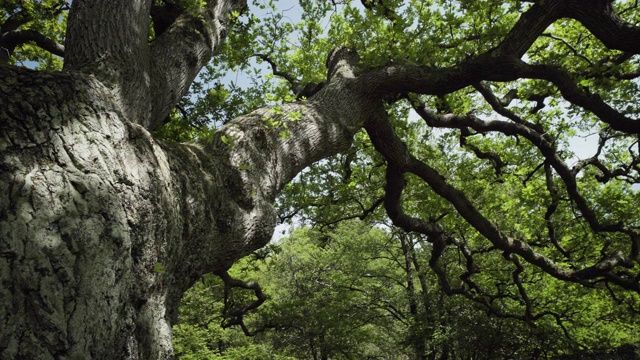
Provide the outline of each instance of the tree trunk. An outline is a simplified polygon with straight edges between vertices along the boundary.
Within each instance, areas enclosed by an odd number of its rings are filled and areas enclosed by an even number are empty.
[[[201,144],[165,144],[155,141],[144,127],[129,121],[122,108],[129,106],[93,76],[75,72],[47,73],[0,66],[0,190],[4,195],[0,200],[0,358],[57,359],[163,359],[172,357],[171,324],[175,321],[180,297],[202,274],[228,269],[234,261],[269,242],[275,225],[274,197],[299,171],[315,161],[349,148],[354,132],[363,125],[369,100],[345,87],[349,79],[337,77],[311,100],[283,106],[281,113],[264,109],[243,117],[218,130],[215,140]],[[288,122],[288,136],[282,136],[283,128],[266,128],[265,117],[290,117],[293,111],[300,119]]]
[[[409,305],[409,312],[412,319],[412,323],[410,331],[410,344],[413,349],[416,360],[426,360],[426,345],[425,332],[422,328],[426,325],[423,320],[419,311],[416,291],[414,281],[414,269],[413,265],[414,255],[412,249],[413,245],[409,243],[413,240],[406,234],[402,233],[398,234],[405,263],[404,268],[406,275],[406,288]],[[423,286],[422,291],[426,290]]]
[[[148,43],[150,1],[132,0],[96,1],[74,0],[68,17],[64,72],[47,73],[0,65],[0,210],[0,359],[164,359],[172,357],[171,324],[176,320],[179,301],[184,291],[201,275],[228,269],[234,261],[269,242],[275,225],[275,196],[298,172],[315,161],[349,148],[354,133],[363,126],[370,100],[346,87],[353,78],[353,53],[345,49],[333,53],[332,81],[311,100],[283,106],[281,112],[263,109],[239,118],[218,131],[212,142],[196,144],[165,144],[155,141],[148,132],[162,122],[185,92],[201,67],[207,63],[228,32],[230,14],[246,6],[245,0],[208,1],[199,14],[185,10],[155,41]],[[287,136],[282,136],[283,128],[267,128],[265,118],[276,118],[287,125]]]
[[[168,320],[176,308],[180,294],[169,289],[176,281],[171,274],[167,254],[180,251],[181,227],[187,225],[179,218],[185,202],[177,196],[176,188],[181,183],[171,178],[172,161],[141,127],[124,121],[104,86],[89,77],[66,74],[46,74],[2,67],[0,111],[0,189],[4,195],[0,201],[0,276],[2,281],[0,315],[0,354],[2,358],[49,359],[129,358],[136,359],[167,358],[171,353],[171,332]],[[158,263],[165,264],[165,271],[159,271]]]

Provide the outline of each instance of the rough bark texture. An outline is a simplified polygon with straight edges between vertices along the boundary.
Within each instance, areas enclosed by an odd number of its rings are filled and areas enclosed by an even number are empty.
[[[275,225],[274,197],[300,170],[317,160],[349,148],[354,132],[363,125],[365,117],[352,102],[364,102],[344,86],[350,71],[339,76],[311,101],[284,106],[282,115],[265,109],[240,118],[217,132],[217,138],[209,144],[169,145],[155,142],[148,131],[161,122],[223,40],[227,30],[229,13],[244,6],[243,1],[210,1],[205,13],[198,16],[184,12],[149,47],[145,42],[149,1],[93,2],[75,0],[70,14],[64,73],[43,73],[11,67],[0,67],[0,189],[5,195],[0,200],[0,358],[95,359],[107,358],[160,359],[172,357],[171,329],[182,293],[203,273],[225,271],[235,260],[268,243]],[[294,112],[300,119],[290,123],[285,137],[281,136],[284,129],[266,128],[265,117],[287,117]],[[336,52],[337,70],[354,65],[339,58],[350,51]]]
[[[0,201],[0,303],[0,358],[48,359],[115,358],[145,359],[168,358],[172,355],[170,320],[175,317],[180,295],[200,273],[226,267],[240,255],[267,242],[271,225],[262,226],[255,221],[274,218],[272,208],[266,214],[235,202],[228,163],[193,146],[164,146],[154,141],[147,130],[160,123],[225,36],[229,12],[246,6],[242,1],[212,2],[204,15],[182,15],[170,29],[150,45],[146,44],[150,1],[93,2],[74,0],[69,20],[64,73],[41,73],[10,67],[0,67],[0,187],[5,195]],[[180,36],[180,43],[169,52],[165,43]],[[196,31],[194,25],[207,23],[207,31]],[[253,226],[253,237],[245,236],[247,226]]]
[[[128,120],[117,97],[93,76],[75,72],[50,74],[3,66],[0,70],[0,154],[0,188],[6,196],[0,200],[0,272],[2,279],[0,347],[2,358],[108,358],[153,359],[171,357],[171,322],[175,320],[178,303],[183,292],[202,274],[225,270],[236,260],[268,243],[275,225],[274,199],[280,189],[309,163],[349,148],[353,134],[365,121],[366,100],[344,87],[347,80],[339,76],[311,101],[285,106],[278,116],[267,108],[242,117],[219,131],[216,139],[209,144],[171,145],[157,143],[143,127]],[[282,129],[266,128],[264,117],[287,116],[293,111],[303,116],[289,125],[289,136],[281,137]],[[232,145],[219,140],[223,135],[234,139]],[[42,94],[47,94],[47,101],[42,103]]]
[[[171,192],[169,161],[145,130],[134,124],[123,122],[119,107],[112,100],[107,89],[91,77],[68,74],[44,74],[15,69],[2,68],[1,134],[0,187],[5,195],[0,205],[2,302],[0,346],[3,358],[105,358],[110,351],[131,358],[157,358],[170,351],[169,327],[165,320],[166,292],[162,291],[165,275],[153,271],[154,264],[161,261],[169,239],[177,239],[178,199]],[[42,103],[42,94],[47,94],[47,103]]]

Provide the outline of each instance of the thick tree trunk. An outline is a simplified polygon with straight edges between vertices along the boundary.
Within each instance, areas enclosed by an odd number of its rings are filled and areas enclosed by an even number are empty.
[[[182,209],[175,187],[180,185],[171,179],[170,160],[143,128],[123,121],[118,104],[111,101],[108,90],[92,78],[66,74],[45,74],[16,69],[0,68],[2,72],[0,111],[0,186],[3,196],[0,201],[0,275],[2,283],[0,302],[0,357],[34,359],[83,358],[164,358],[171,354],[170,331],[167,309],[174,306],[178,296],[168,292],[169,272],[154,271],[155,263],[166,263],[165,257],[181,236],[179,214]]]
[[[211,3],[204,18],[185,14],[168,31],[148,46],[147,37],[149,1],[90,2],[75,0],[70,15],[64,73],[42,73],[0,66],[0,203],[0,359],[159,359],[172,357],[170,322],[175,319],[180,296],[201,274],[228,268],[233,261],[268,242],[275,219],[272,203],[262,198],[250,202],[251,184],[244,184],[230,161],[233,150],[223,146],[169,145],[156,143],[147,130],[161,122],[223,39],[228,27],[228,13],[244,6],[244,2],[232,0]],[[199,32],[195,25],[208,27]]]
[[[310,101],[282,106],[282,113],[264,109],[240,118],[218,131],[215,139],[208,144],[172,145],[157,143],[143,127],[128,121],[121,108],[128,106],[93,76],[80,73],[45,73],[0,66],[0,192],[0,262],[0,358],[57,359],[99,359],[103,358],[160,359],[172,357],[171,328],[182,293],[202,274],[227,269],[234,261],[269,242],[275,225],[274,197],[298,172],[313,162],[349,148],[353,135],[367,118],[368,100],[347,89],[348,79],[338,76]],[[288,122],[288,136],[282,136],[283,128],[266,128],[265,117],[297,118]]]

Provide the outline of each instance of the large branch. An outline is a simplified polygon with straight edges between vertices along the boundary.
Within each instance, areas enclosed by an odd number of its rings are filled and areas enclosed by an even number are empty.
[[[246,6],[246,0],[228,0],[226,1],[209,1],[199,12],[186,11],[175,20],[171,26],[153,41],[151,45],[152,65],[152,87],[154,92],[153,101],[153,114],[145,126],[151,129],[161,124],[170,111],[187,92],[189,87],[203,66],[207,64],[215,52],[222,44],[230,30],[232,23],[232,13],[241,12]]]
[[[535,251],[526,241],[505,235],[478,210],[462,191],[449,184],[443,176],[434,169],[413,156],[395,133],[382,109],[369,120],[365,127],[375,147],[389,163],[387,174],[387,195],[385,206],[389,215],[395,223],[409,230],[418,231],[433,237],[443,231],[435,227],[425,227],[421,221],[407,216],[400,207],[400,194],[404,186],[401,178],[405,172],[411,172],[423,180],[440,196],[448,201],[464,219],[497,248],[509,253],[517,254],[527,261],[560,280],[580,282],[597,278],[603,278],[625,288],[640,291],[640,286],[633,278],[626,279],[613,275],[612,270],[617,267],[633,267],[633,259],[620,253],[604,255],[600,261],[582,270],[572,270],[562,267],[549,258]],[[576,189],[568,189],[574,200],[589,219],[595,231],[618,231],[629,235],[632,249],[631,256],[636,255],[638,233],[618,224],[604,225],[600,224],[589,207]],[[476,120],[471,117],[453,116],[441,116],[431,113],[426,115],[430,126],[464,127],[468,126],[473,127]],[[540,147],[541,151],[552,161],[555,155],[550,144],[544,145],[546,141],[543,136],[529,136],[530,140]],[[521,129],[525,134],[533,131],[520,124],[493,121],[491,122],[479,122],[487,126],[492,125],[510,127],[512,132],[503,128],[501,132],[513,134],[513,129]],[[572,177],[562,179],[568,182],[567,187],[576,179]],[[561,174],[563,170],[555,160]]]
[[[121,104],[123,112],[130,121],[144,124],[152,112],[150,86],[148,39],[149,17],[151,1],[145,0],[118,0],[108,1],[74,0],[71,6],[67,23],[67,33],[64,69],[90,73],[112,90],[114,96]]]
[[[231,0],[209,1],[200,8],[176,9],[170,13],[178,17],[156,25],[159,34],[152,43],[148,44],[151,1],[135,0],[97,1],[79,0],[73,2],[69,17],[65,69],[81,71],[92,74],[113,90],[116,97],[121,99],[124,111],[131,121],[138,123],[148,129],[152,129],[161,124],[188,89],[200,70],[211,58],[214,52],[221,45],[230,29],[233,13],[242,11],[246,6],[246,0]],[[156,22],[160,21],[158,16],[154,16]]]
[[[4,64],[8,62],[10,56],[16,47],[26,43],[32,42],[39,47],[57,56],[64,57],[64,46],[58,43],[39,32],[34,30],[13,30],[0,35],[0,64]]]
[[[640,27],[625,22],[614,10],[612,6],[613,1],[609,0],[592,0],[588,1],[574,0],[562,0],[565,5],[564,16],[578,20],[583,25],[607,47],[636,54],[640,53]]]
[[[433,127],[454,128],[462,129],[469,127],[481,133],[492,132],[499,132],[506,135],[517,135],[522,136],[535,145],[544,157],[545,161],[549,162],[560,176],[567,187],[567,191],[572,199],[576,204],[578,208],[593,230],[597,232],[608,232],[619,231],[624,232],[625,228],[621,224],[615,223],[603,224],[598,218],[595,212],[587,201],[579,191],[577,184],[576,175],[566,164],[556,151],[554,143],[542,133],[524,125],[501,121],[483,121],[473,116],[439,115],[429,111],[423,107],[416,108],[419,115],[425,120],[428,125]]]
[[[181,213],[182,222],[181,239],[172,250],[174,258],[158,261],[166,263],[166,274],[183,273],[195,279],[207,272],[217,272],[227,270],[234,261],[264,246],[270,239],[276,224],[275,198],[281,189],[304,168],[321,159],[349,149],[354,135],[362,127],[371,106],[369,98],[350,87],[355,79],[335,76],[332,82],[310,100],[258,110],[235,119],[218,130],[212,139],[203,140],[198,144],[163,146],[165,154],[155,154],[156,162],[166,158],[169,164],[164,171],[171,171],[171,179],[184,202],[170,208]],[[184,288],[184,279],[176,279],[176,299]],[[344,67],[356,66],[345,62],[337,62]],[[340,49],[338,53],[350,53],[349,49]]]
[[[33,29],[18,29],[21,27],[37,19],[43,20],[48,19],[52,21],[56,21],[61,13],[69,8],[69,4],[64,0],[61,0],[48,6],[39,5],[34,9],[30,9],[22,8],[9,16],[0,25],[0,64],[7,64],[16,47],[25,43],[32,42],[45,50],[62,57],[64,56],[64,46],[57,43],[43,34]],[[10,13],[12,9],[4,9]]]
[[[184,276],[194,280],[205,273],[225,271],[237,260],[266,245],[271,238],[276,224],[275,197],[284,186],[304,168],[321,159],[349,149],[355,132],[359,130],[369,115],[370,101],[363,93],[353,92],[353,78],[335,76],[332,82],[310,100],[258,110],[235,119],[219,129],[211,140],[203,140],[198,144],[163,146],[164,154],[157,153],[154,159],[167,159],[168,166],[160,166],[160,174],[169,171],[175,193],[168,197],[182,200],[168,208],[180,212],[180,241],[172,243],[171,256],[157,260],[166,266],[165,274],[170,277],[177,273],[183,275],[168,279],[166,283],[172,283],[170,298],[177,300],[190,283],[184,280]],[[344,68],[356,65],[340,62]],[[350,52],[346,48],[337,52]]]
[[[529,66],[519,59],[551,23],[563,16],[567,3],[546,1],[536,3],[523,15],[502,43],[488,52],[468,59],[452,67],[439,69],[407,65],[394,65],[370,71],[354,79],[354,88],[366,88],[371,101],[371,116],[366,128],[377,150],[383,154],[389,163],[388,182],[397,186],[388,186],[385,204],[391,218],[414,230],[436,237],[443,231],[437,226],[405,216],[400,206],[401,181],[396,178],[406,172],[412,172],[424,180],[437,193],[451,203],[465,219],[497,248],[510,253],[514,253],[559,279],[580,282],[596,278],[604,278],[627,288],[638,290],[638,284],[612,275],[611,270],[619,266],[628,267],[632,261],[628,257],[617,254],[604,255],[601,260],[584,270],[576,271],[562,267],[549,258],[535,251],[526,241],[509,237],[502,233],[478,211],[462,192],[451,185],[434,169],[412,156],[404,145],[395,135],[380,104],[375,102],[388,96],[408,92],[437,95],[449,93],[484,80],[509,81],[525,77],[543,77],[534,71],[542,69]],[[577,189],[574,175],[556,154],[553,145],[526,123],[514,124],[503,122],[490,122],[506,133],[520,133],[536,144],[559,173],[569,188],[570,194],[595,231],[615,231],[627,234],[635,245],[637,236],[634,232],[615,224],[601,224]],[[616,122],[620,115],[597,98],[576,91],[562,74],[547,71],[543,74],[553,74],[553,82],[565,87],[564,95],[610,122]],[[470,126],[469,117],[453,118],[437,118],[446,122],[447,127]],[[635,126],[635,122],[625,118],[617,122],[624,126]],[[466,124],[457,126],[452,122],[463,120]],[[282,181],[266,181],[266,183],[282,184]],[[282,176],[287,181],[292,177]]]
[[[515,65],[515,71],[523,78],[541,79],[549,81],[558,87],[564,99],[585,109],[590,111],[604,122],[610,125],[613,129],[632,134],[640,134],[640,121],[629,118],[625,116],[610,106],[597,94],[590,93],[585,89],[581,89],[571,77],[569,74],[559,68],[546,65],[529,65],[522,61]]]
[[[406,65],[392,65],[371,71],[361,76],[361,80],[371,88],[371,93],[378,97],[410,92],[435,95],[447,94],[484,80],[509,81],[519,79],[515,69],[517,62],[552,23],[561,18],[563,8],[553,1],[546,1],[534,4],[523,14],[502,41],[494,48],[484,53],[469,58],[453,66],[446,68],[433,68],[424,66]]]
[[[21,10],[13,14],[6,19],[0,26],[0,34],[6,33],[10,31],[17,30],[21,26],[33,20],[32,16],[26,10],[22,9]]]
[[[556,85],[567,100],[590,111],[615,129],[630,133],[638,133],[640,127],[637,121],[626,117],[608,105],[599,97],[579,88],[569,74],[551,66],[526,64],[520,58],[528,48],[543,32],[549,24],[566,15],[571,1],[546,1],[536,3],[525,13],[500,45],[486,53],[471,57],[449,68],[430,68],[407,65],[395,65],[372,71],[361,76],[360,80],[369,85],[373,96],[379,98],[400,93],[411,92],[434,95],[450,93],[470,85],[475,85],[498,112],[513,120],[517,124],[505,122],[483,122],[471,116],[462,116],[427,114],[428,125],[461,128],[471,127],[480,132],[493,131],[524,136],[538,147],[548,162],[558,173],[567,186],[570,197],[595,232],[618,232],[629,236],[630,249],[629,256],[616,252],[605,254],[592,265],[580,271],[565,268],[537,251],[525,240],[513,238],[502,233],[475,208],[462,192],[451,185],[434,169],[411,155],[404,144],[396,137],[382,110],[367,123],[366,128],[377,150],[384,155],[389,164],[385,204],[388,213],[395,223],[405,228],[435,237],[442,230],[427,222],[407,216],[400,205],[400,196],[403,187],[401,177],[406,172],[414,173],[429,185],[434,191],[452,204],[462,217],[497,248],[509,253],[517,254],[530,263],[559,279],[583,283],[595,279],[611,282],[625,288],[640,291],[637,280],[619,269],[632,267],[638,256],[638,233],[622,224],[604,223],[598,219],[595,212],[578,190],[575,175],[557,155],[554,145],[539,131],[538,126],[525,122],[504,108],[496,98],[473,80],[511,81],[522,78],[544,79]],[[587,6],[573,4],[574,8]]]
[[[508,237],[503,234],[480,213],[462,191],[454,188],[446,182],[445,178],[434,169],[418,160],[411,155],[406,147],[398,137],[385,116],[381,113],[372,119],[365,127],[376,149],[382,153],[390,164],[390,168],[394,168],[401,173],[409,171],[419,176],[438,194],[450,202],[463,217],[468,222],[497,247],[505,251],[515,252],[522,256],[530,262],[559,278],[565,280],[569,280],[570,276],[567,270],[559,268],[549,259],[534,252],[530,246],[525,243]],[[396,194],[392,197],[397,200],[392,202],[398,204],[389,215],[392,219],[397,218],[402,213],[399,203],[400,194]],[[388,182],[392,173],[388,170],[387,176]],[[432,229],[428,235],[434,235]]]
[[[451,185],[434,169],[411,155],[404,144],[395,136],[393,129],[386,119],[381,104],[375,102],[388,95],[409,92],[437,95],[449,93],[484,80],[509,81],[524,77],[545,78],[559,86],[566,97],[598,115],[602,120],[629,132],[635,132],[636,121],[625,118],[598,98],[580,91],[566,74],[555,72],[549,67],[527,65],[519,59],[533,42],[543,33],[547,26],[562,16],[566,10],[566,3],[546,1],[537,3],[525,13],[500,45],[486,53],[468,59],[452,67],[438,69],[407,65],[394,65],[368,72],[356,78],[354,87],[367,89],[371,100],[371,117],[366,128],[377,150],[383,154],[389,163],[388,181],[397,185],[400,180],[391,181],[406,172],[412,172],[425,181],[433,190],[452,204],[462,216],[497,248],[517,255],[559,279],[580,282],[598,278],[613,282],[628,289],[639,290],[638,284],[631,279],[613,275],[612,269],[632,266],[633,259],[619,254],[603,254],[602,258],[590,267],[579,271],[565,268],[534,249],[527,241],[510,237],[502,233],[476,209],[464,193]],[[637,233],[617,224],[603,224],[596,217],[594,212],[577,190],[574,176],[562,160],[558,158],[553,145],[543,136],[525,124],[515,124],[519,132],[537,145],[565,182],[572,199],[595,231],[612,231],[625,233],[631,238],[632,248],[636,248]],[[435,237],[442,231],[438,226],[407,217],[403,214],[399,200],[402,187],[388,186],[385,204],[391,218],[402,223],[407,227]],[[475,124],[469,117],[443,117],[436,120],[446,122],[446,126],[460,127]],[[517,133],[511,123],[489,122],[507,133]],[[464,120],[465,124],[456,126],[455,122]],[[633,258],[636,252],[632,249],[631,254]]]
[[[110,63],[115,71],[123,71],[125,66],[132,68],[149,58],[145,52],[148,34],[148,25],[151,1],[141,0],[121,0],[103,1],[75,0],[72,4],[69,14],[66,39],[67,55],[65,59],[65,68],[69,70],[91,67],[104,62]]]
[[[322,90],[308,100],[259,110],[239,118],[219,129],[216,134],[217,140],[211,144],[212,150],[222,148],[226,149],[233,165],[240,170],[243,182],[247,188],[271,199],[304,168],[323,158],[349,149],[353,136],[363,125],[376,99],[371,99],[364,89],[354,86],[358,79],[353,76],[358,60],[353,51],[347,48],[339,48],[331,53],[336,60],[329,69],[333,79]]]
[[[520,59],[537,38],[542,36],[547,27],[555,21],[564,17],[573,17],[580,21],[607,46],[637,54],[640,41],[640,29],[623,22],[615,13],[611,7],[610,1],[602,0],[587,2],[571,0],[537,2],[525,12],[500,44],[488,52],[471,57],[453,66],[446,68],[432,68],[408,65],[394,65],[379,69],[363,75],[360,79],[371,87],[371,92],[377,96],[394,95],[400,93],[413,92],[422,94],[439,95],[450,93],[485,80],[500,81],[513,81],[523,77],[528,78],[544,79],[551,82],[559,88],[565,99],[590,111],[615,129],[629,133],[640,133],[640,122],[625,116],[607,104],[596,94],[589,93],[579,88],[569,74],[555,67],[544,65],[528,65]]]

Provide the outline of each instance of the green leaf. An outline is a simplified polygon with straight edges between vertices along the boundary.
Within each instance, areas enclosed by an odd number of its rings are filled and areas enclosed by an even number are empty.
[[[159,262],[157,263],[155,263],[153,269],[154,272],[160,274],[165,272],[165,265]]]

